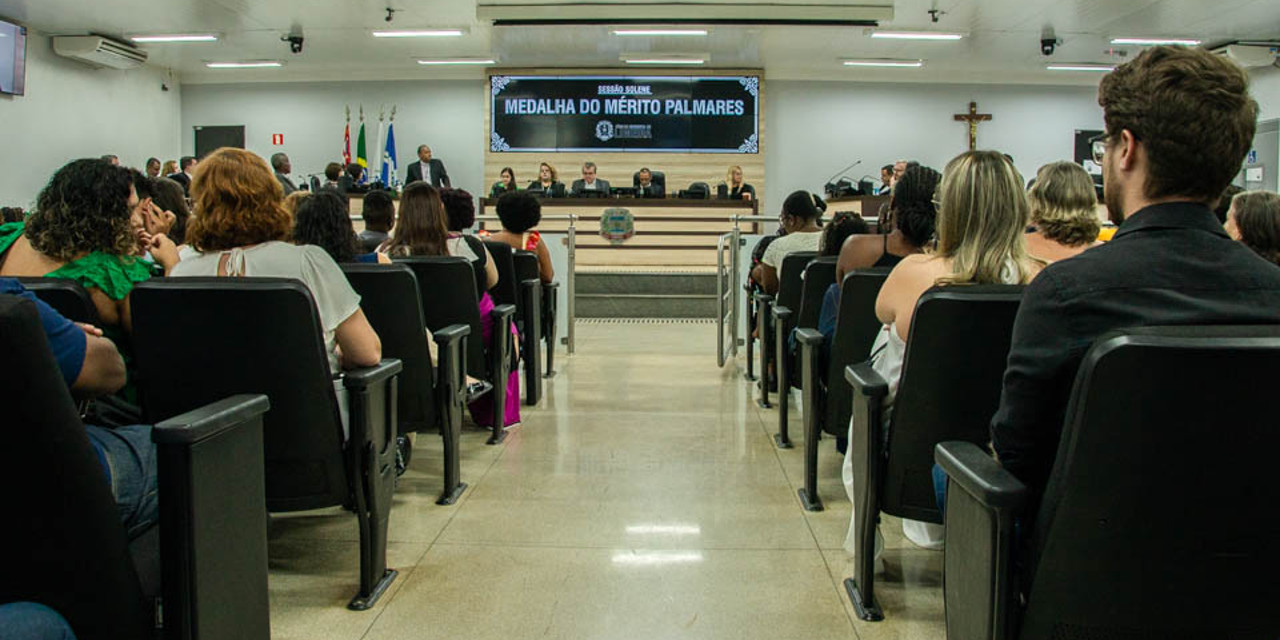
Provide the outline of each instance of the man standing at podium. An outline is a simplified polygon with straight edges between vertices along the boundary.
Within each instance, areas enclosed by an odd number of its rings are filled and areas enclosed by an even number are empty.
[[[451,188],[451,182],[442,161],[432,158],[432,152],[428,145],[423,144],[419,146],[417,151],[420,162],[412,163],[408,166],[405,185],[420,181],[425,181],[437,188]]]

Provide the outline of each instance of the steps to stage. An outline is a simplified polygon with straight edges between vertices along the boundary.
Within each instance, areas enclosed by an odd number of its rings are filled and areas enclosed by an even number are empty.
[[[580,318],[685,318],[714,319],[716,314],[716,275],[713,269],[612,268],[608,269],[579,267],[576,272],[576,315]]]

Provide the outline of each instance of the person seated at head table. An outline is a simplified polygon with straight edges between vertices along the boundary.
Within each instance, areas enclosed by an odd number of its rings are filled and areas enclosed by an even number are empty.
[[[368,186],[360,183],[364,175],[365,171],[364,167],[356,163],[348,163],[345,168],[345,173],[339,180],[339,185],[338,189],[342,194],[363,193],[368,192]]]
[[[319,246],[290,244],[291,220],[284,208],[282,189],[265,159],[242,149],[220,148],[197,166],[192,185],[194,212],[186,237],[197,253],[174,269],[172,276],[269,277],[295,278],[309,289],[315,301],[332,372],[377,365],[382,357],[381,343],[359,306],[359,298],[334,260]],[[346,407],[346,395],[340,383],[334,387],[341,407]],[[264,331],[269,325],[269,319],[263,317]],[[311,194],[303,203],[318,196]]]
[[[742,168],[736,164],[728,168],[725,181],[717,187],[717,195],[719,199],[742,200],[750,201],[757,197],[753,186],[745,182]]]
[[[880,173],[881,184],[876,188],[875,193],[877,195],[889,194],[891,192],[895,167],[892,163],[882,166]]]
[[[649,168],[643,167],[638,172],[636,185],[637,193],[637,197],[646,198],[661,198],[665,197],[665,193],[663,185],[654,183],[652,173]]]
[[[1273,192],[1263,191],[1244,191],[1232,197],[1225,226],[1225,230],[1231,238],[1244,244],[1264,259],[1276,265],[1280,265],[1280,196]]]
[[[822,230],[819,221],[820,213],[811,193],[801,190],[791,193],[784,202],[779,220],[786,234],[769,244],[762,257],[760,264],[753,269],[751,274],[753,279],[758,282],[765,293],[772,294],[777,293],[782,275],[780,271],[784,258],[790,253],[802,251],[817,251],[821,240]]]
[[[537,195],[547,197],[563,197],[565,194],[565,187],[563,183],[558,180],[558,172],[554,166],[544,162],[539,165],[539,179],[531,182],[526,189],[533,192]]]
[[[1054,162],[1041,167],[1027,195],[1030,207],[1030,226],[1026,234],[1028,253],[1049,263],[1075,256],[1089,248],[1097,245],[1101,224],[1097,216],[1097,203],[1092,178],[1079,164],[1068,162]]]
[[[610,192],[610,186],[609,181],[597,178],[597,167],[594,162],[588,161],[583,164],[581,171],[582,173],[582,178],[574,181],[572,185],[570,195],[577,197],[601,194],[608,196]]]
[[[501,197],[496,205],[497,215],[501,222],[502,229],[496,232],[485,234],[492,240],[505,243],[517,250],[525,250],[535,253],[538,258],[540,279],[547,284],[555,279],[549,251],[541,236],[535,229],[541,219],[541,205],[536,198],[525,193],[511,193]]]
[[[373,190],[364,196],[362,210],[365,228],[358,236],[363,254],[374,252],[389,238],[389,233],[394,225],[395,213],[395,204],[391,194],[384,190]]]
[[[342,263],[356,262],[390,264],[390,259],[383,254],[361,251],[362,247],[356,235],[349,215],[347,199],[333,190],[322,190],[300,202],[295,213],[292,240],[296,245],[313,245],[324,249],[335,262]]]
[[[503,167],[500,172],[500,179],[491,186],[490,197],[498,198],[507,193],[519,190],[512,167]]]
[[[906,170],[891,193],[885,226],[892,228],[887,234],[853,236],[847,239],[840,251],[836,275],[839,283],[848,272],[858,269],[895,266],[906,256],[920,253],[933,238],[935,232],[936,212],[934,197],[941,175],[934,169],[918,165]]]
[[[344,165],[337,162],[331,162],[326,165],[324,172],[326,180],[322,185],[322,188],[331,188],[341,190],[341,181],[344,170]]]

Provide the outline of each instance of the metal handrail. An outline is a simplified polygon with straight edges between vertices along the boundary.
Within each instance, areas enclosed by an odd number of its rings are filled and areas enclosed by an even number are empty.
[[[564,341],[566,345],[568,354],[573,355],[576,350],[576,334],[575,330],[576,318],[575,300],[576,282],[576,224],[580,216],[575,214],[542,215],[541,220],[564,220],[569,222],[566,230],[567,264],[565,279],[566,313],[567,326]],[[500,218],[495,215],[479,215],[474,219],[478,222],[500,222]],[[559,233],[559,231],[551,231],[550,233]]]
[[[730,358],[736,358],[739,344],[739,298],[740,294],[739,279],[741,247],[743,243],[740,229],[736,223],[732,231],[719,237],[717,244],[717,349],[718,366],[723,367]],[[725,263],[725,248],[729,251],[728,264]],[[728,333],[726,340],[726,328]]]

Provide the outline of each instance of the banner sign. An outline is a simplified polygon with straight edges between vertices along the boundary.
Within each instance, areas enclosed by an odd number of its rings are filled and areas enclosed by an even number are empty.
[[[490,76],[491,94],[491,152],[569,152],[592,151],[621,152],[676,152],[758,154],[759,76],[708,77],[699,76]]]

